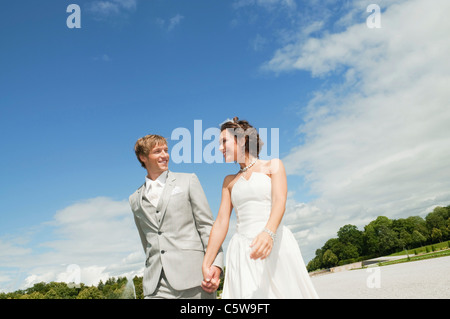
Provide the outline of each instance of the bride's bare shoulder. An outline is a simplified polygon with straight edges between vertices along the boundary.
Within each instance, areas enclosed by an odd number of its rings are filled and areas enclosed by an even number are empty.
[[[230,189],[234,183],[235,180],[237,176],[237,174],[233,174],[225,176],[223,183],[223,188],[228,188]]]
[[[284,167],[283,163],[280,159],[276,158],[273,159],[264,161],[262,164],[264,168],[264,169],[267,173],[268,174],[273,175],[271,174],[275,174],[281,170],[279,169]]]

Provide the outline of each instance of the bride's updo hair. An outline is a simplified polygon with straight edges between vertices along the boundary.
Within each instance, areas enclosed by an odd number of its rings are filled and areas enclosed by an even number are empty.
[[[234,135],[238,139],[245,138],[245,152],[255,157],[259,157],[260,150],[264,144],[260,138],[258,133],[256,129],[245,120],[240,120],[237,116],[232,119],[221,124],[220,131],[228,129],[230,133]]]

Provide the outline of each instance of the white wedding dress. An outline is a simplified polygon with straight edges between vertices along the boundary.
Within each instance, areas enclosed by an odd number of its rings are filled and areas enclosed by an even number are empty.
[[[307,271],[297,242],[289,229],[281,224],[278,228],[272,250],[269,256],[263,260],[259,259],[255,260],[250,258],[251,249],[250,245],[254,238],[264,229],[271,212],[271,178],[263,173],[253,172],[248,180],[241,176],[232,189],[231,198],[237,217],[237,223],[236,232],[231,239],[227,250],[224,286],[222,299],[234,299],[255,298],[259,299],[270,298],[318,298]]]

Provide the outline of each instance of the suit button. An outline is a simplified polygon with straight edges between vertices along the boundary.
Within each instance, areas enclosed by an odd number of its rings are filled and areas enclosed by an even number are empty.
[[[161,254],[164,254],[166,251],[165,250],[161,250]]]
[[[159,213],[158,209],[156,212],[157,213]]]
[[[158,231],[158,235],[161,235],[163,233],[160,231]]]

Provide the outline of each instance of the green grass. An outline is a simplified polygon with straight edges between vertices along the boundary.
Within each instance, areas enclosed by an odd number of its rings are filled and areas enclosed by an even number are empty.
[[[413,255],[409,257],[393,261],[384,262],[377,264],[380,266],[384,266],[389,265],[406,262],[413,261],[428,259],[433,258],[448,256],[450,256],[450,249],[445,249],[447,250],[443,250],[419,255]]]
[[[428,245],[408,250],[407,251],[405,250],[394,253],[388,256],[410,255],[416,255],[420,254],[433,252],[445,249],[448,249],[449,247],[450,242],[449,241],[445,241],[445,242]]]

